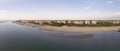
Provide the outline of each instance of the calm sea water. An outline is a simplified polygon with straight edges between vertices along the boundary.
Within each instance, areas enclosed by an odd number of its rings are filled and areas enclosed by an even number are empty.
[[[62,32],[56,31],[43,30],[41,29],[30,27],[20,25],[9,22],[3,22],[1,23],[0,24],[0,51],[120,51],[120,32],[97,32],[89,34],[79,33]]]

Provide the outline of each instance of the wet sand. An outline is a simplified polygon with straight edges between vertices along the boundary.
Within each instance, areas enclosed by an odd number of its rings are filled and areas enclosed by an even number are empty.
[[[54,35],[52,36],[62,38],[75,39],[83,39],[92,38],[93,36],[93,34],[83,34],[79,35],[71,35],[73,36],[67,35],[69,36],[61,35]]]

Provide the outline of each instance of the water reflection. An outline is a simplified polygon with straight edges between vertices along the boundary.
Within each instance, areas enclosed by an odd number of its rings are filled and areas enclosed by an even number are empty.
[[[9,21],[0,21],[0,25],[2,23],[8,22]]]
[[[51,35],[55,37],[63,38],[76,39],[86,39],[94,37],[93,36],[93,34],[87,34],[75,35],[69,35],[67,36],[63,34],[59,35]]]

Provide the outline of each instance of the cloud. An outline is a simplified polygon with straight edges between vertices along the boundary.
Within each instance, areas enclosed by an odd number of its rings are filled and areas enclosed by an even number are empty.
[[[93,0],[88,6],[83,9],[88,10],[96,3],[96,1],[98,0]]]
[[[113,12],[113,14],[112,12],[110,16],[111,16],[114,17],[112,16],[116,17],[120,17],[120,12]]]
[[[57,15],[55,12],[51,12],[52,14],[49,13],[47,14],[44,13],[44,15],[39,15],[41,14],[39,11],[39,14],[35,14],[37,15],[29,13],[25,12],[26,13],[12,11],[4,10],[0,10],[0,21],[1,19],[4,20],[21,20],[19,19],[23,20],[21,19],[29,20],[33,20],[31,19],[36,20],[48,20],[46,19],[51,20],[56,20],[54,19],[59,20],[59,19],[64,20],[68,19],[71,20],[103,20],[107,19],[110,20],[111,19],[116,20],[120,19],[120,12],[113,12],[109,13],[97,12],[98,11],[95,12],[91,11],[93,12],[81,13],[70,13],[72,12],[68,13],[67,12],[65,13],[59,12]]]
[[[108,0],[107,3],[108,4],[113,4],[115,2],[111,0]]]

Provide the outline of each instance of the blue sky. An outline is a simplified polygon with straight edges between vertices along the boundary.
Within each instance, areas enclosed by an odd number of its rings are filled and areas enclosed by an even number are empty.
[[[9,19],[7,20],[12,19],[12,20],[19,19],[120,19],[119,16],[120,18],[120,9],[119,4],[120,6],[120,0],[0,0],[0,19]]]

